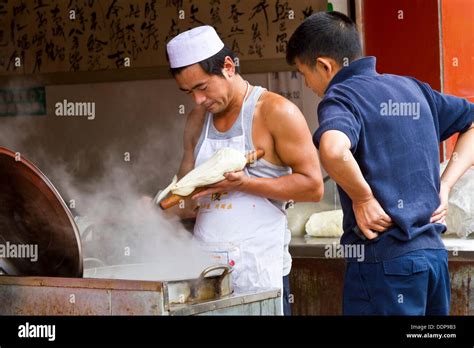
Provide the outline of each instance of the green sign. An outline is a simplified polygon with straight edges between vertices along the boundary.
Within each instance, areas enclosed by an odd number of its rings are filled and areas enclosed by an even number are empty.
[[[45,87],[30,87],[28,88],[0,88],[0,116],[46,115],[46,108]]]

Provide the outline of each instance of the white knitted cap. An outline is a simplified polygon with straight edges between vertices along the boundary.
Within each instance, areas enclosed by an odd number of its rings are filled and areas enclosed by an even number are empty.
[[[224,44],[213,27],[205,25],[207,26],[203,26],[197,27],[182,33],[173,38],[167,45],[167,50],[171,68],[179,68],[197,63],[211,57],[224,48]]]

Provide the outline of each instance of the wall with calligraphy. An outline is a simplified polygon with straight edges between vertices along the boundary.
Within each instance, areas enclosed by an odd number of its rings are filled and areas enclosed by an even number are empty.
[[[274,59],[283,59],[289,37],[302,20],[314,12],[326,9],[327,0],[119,0],[70,0],[66,1],[38,0],[0,0],[0,74],[41,74],[59,72],[89,72],[118,69],[125,67],[138,68],[167,66],[165,50],[166,42],[179,33],[193,27],[205,24],[214,26],[226,44],[238,53],[244,69],[246,61]],[[268,70],[268,63],[262,70]]]

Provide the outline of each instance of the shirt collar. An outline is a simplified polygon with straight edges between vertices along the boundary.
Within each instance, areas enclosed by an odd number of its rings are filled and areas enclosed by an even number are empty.
[[[337,73],[330,82],[326,90],[326,93],[330,87],[336,84],[344,81],[350,78],[355,75],[366,75],[370,76],[377,75],[375,68],[376,64],[376,57],[368,56],[369,57],[364,57],[351,62],[348,66],[344,67],[339,71]]]

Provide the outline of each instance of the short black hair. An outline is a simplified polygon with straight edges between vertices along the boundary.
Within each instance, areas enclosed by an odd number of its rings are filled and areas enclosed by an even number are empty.
[[[237,61],[237,55],[230,49],[226,46],[213,56],[202,61],[198,63],[207,74],[212,75],[216,75],[220,77],[224,77],[222,70],[224,67],[225,58],[228,56],[235,62]],[[176,68],[171,68],[171,74],[174,76],[178,75],[181,71],[190,66],[190,65],[182,67]],[[240,64],[236,63],[235,65],[235,70],[237,74],[240,74]]]
[[[287,63],[294,66],[296,58],[302,63],[310,67],[314,67],[317,57],[328,57],[333,59],[341,66],[345,65],[362,56],[362,52],[359,34],[355,24],[350,18],[339,12],[334,11],[330,12],[318,12],[312,15],[303,21],[295,31],[288,42],[286,57]]]

